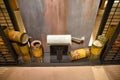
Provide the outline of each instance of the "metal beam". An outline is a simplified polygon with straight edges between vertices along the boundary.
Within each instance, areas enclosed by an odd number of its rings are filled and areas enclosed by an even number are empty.
[[[114,0],[108,0],[108,2],[104,12],[100,26],[98,31],[97,36],[102,34],[103,31],[108,18],[113,4],[114,2]]]

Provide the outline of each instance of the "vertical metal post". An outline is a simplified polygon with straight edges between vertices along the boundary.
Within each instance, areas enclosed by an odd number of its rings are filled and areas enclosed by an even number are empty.
[[[106,8],[104,12],[100,26],[98,31],[97,36],[102,34],[103,31],[108,18],[113,4],[114,2],[114,0],[108,0],[108,2]]]

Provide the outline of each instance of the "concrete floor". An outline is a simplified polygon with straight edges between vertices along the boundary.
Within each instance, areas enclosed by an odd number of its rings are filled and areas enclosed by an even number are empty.
[[[120,76],[119,78],[120,72],[120,65],[116,66],[84,66],[76,67],[78,66],[71,67],[73,66],[67,67],[0,67],[0,80],[120,80]]]

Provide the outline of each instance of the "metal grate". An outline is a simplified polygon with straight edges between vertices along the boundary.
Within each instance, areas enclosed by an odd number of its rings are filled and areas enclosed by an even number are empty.
[[[13,25],[10,18],[9,14],[3,1],[4,0],[1,0],[0,3],[0,25],[2,26],[13,27]]]
[[[115,63],[120,64],[120,21],[113,35],[109,41],[106,48],[102,57],[102,62],[105,63]]]
[[[119,64],[120,62],[120,0],[108,0],[108,2],[105,10],[104,13],[100,26],[98,33],[98,35],[102,35],[101,34],[106,36],[108,40],[108,42],[103,50],[101,57],[101,59],[100,57],[102,63],[107,63],[114,64],[112,63]]]
[[[6,64],[4,65],[11,64],[16,64],[17,62],[17,56],[15,55],[13,50],[9,42],[5,36],[4,32],[3,31],[1,25],[0,28],[0,64],[4,64],[2,65]]]
[[[104,59],[106,61],[112,60],[117,61],[119,61],[120,63],[120,32],[119,34],[115,40],[112,44],[111,47],[106,54],[106,55]]]
[[[106,23],[103,31],[102,35],[107,35],[107,33],[110,27],[115,26],[117,26],[120,20],[120,1],[116,0],[115,0],[113,4],[110,12]]]
[[[10,45],[9,41],[6,37],[5,33],[4,32],[4,28],[13,27],[13,25],[9,16],[8,12],[4,3],[3,0],[0,0],[0,64],[12,64],[17,63],[17,59],[16,55],[15,55],[11,45]]]

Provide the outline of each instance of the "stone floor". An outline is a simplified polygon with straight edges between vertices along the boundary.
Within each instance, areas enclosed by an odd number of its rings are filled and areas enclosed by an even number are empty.
[[[0,67],[0,80],[120,80],[120,65],[116,66],[113,65],[109,66],[79,66],[81,67],[74,66],[72,67],[73,66],[67,67]]]
[[[106,72],[106,73],[110,80],[120,80],[120,65],[116,66],[115,65],[113,66],[104,66],[104,68]]]

